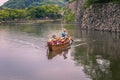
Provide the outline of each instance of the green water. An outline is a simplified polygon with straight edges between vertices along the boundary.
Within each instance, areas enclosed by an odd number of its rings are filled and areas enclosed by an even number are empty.
[[[120,57],[120,34],[118,33],[101,32],[97,31],[85,31],[80,29],[77,25],[71,24],[62,24],[58,22],[49,22],[51,23],[33,24],[17,24],[19,23],[13,24],[1,24],[0,27],[0,76],[0,80],[120,80],[120,75],[119,77],[120,71],[120,65],[119,61]],[[72,37],[74,41],[74,42],[69,49],[65,49],[64,51],[53,52],[49,52],[46,46],[46,42],[48,38],[54,34],[55,34],[60,37],[63,28],[66,28],[68,32]]]

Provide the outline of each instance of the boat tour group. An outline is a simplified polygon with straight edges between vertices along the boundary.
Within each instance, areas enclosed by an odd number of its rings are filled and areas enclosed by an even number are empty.
[[[61,37],[57,37],[55,34],[51,37],[53,38],[50,38],[47,42],[48,47],[50,51],[57,50],[63,48],[64,48],[70,45],[71,38],[67,33],[65,28],[62,33]]]

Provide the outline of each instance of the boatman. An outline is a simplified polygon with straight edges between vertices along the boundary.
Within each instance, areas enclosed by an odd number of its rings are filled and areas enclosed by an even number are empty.
[[[66,38],[67,34],[66,29],[64,29],[62,33],[62,37],[65,38]]]

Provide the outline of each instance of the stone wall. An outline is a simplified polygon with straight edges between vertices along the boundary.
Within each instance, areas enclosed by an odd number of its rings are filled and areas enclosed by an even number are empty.
[[[76,21],[74,22],[79,23],[81,24],[82,22],[82,20],[81,20],[83,16],[84,9],[83,6],[86,1],[87,0],[77,0],[73,2],[68,4],[68,8],[71,9],[72,12],[75,13],[76,13],[76,18],[75,16],[76,20],[75,18]]]
[[[76,1],[70,3],[66,6],[71,10],[72,13],[76,13]]]
[[[81,29],[89,29],[96,30],[109,31],[120,32],[120,4],[110,3],[101,4],[97,4],[93,5],[86,9],[85,10],[83,6],[86,1],[87,0],[77,0],[73,3],[71,3],[70,2],[69,7],[72,11],[72,12],[76,13],[76,21],[75,21]]]
[[[84,11],[83,18],[78,20],[82,20],[82,23],[80,27],[83,29],[87,29],[98,30],[107,31],[111,31],[120,32],[120,4],[117,4],[110,3],[106,4],[96,4],[92,6]]]
[[[83,6],[84,6],[84,5],[87,0],[76,0],[76,21],[74,22],[79,23],[80,27],[81,26],[82,20],[81,20],[83,16],[84,10],[85,10]]]

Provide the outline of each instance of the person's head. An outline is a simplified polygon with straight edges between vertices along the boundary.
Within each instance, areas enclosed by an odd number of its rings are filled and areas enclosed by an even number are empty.
[[[55,38],[56,38],[56,37],[55,33],[52,37]]]
[[[62,30],[65,32],[66,32],[66,29]]]
[[[70,35],[67,35],[67,37],[70,37]]]

